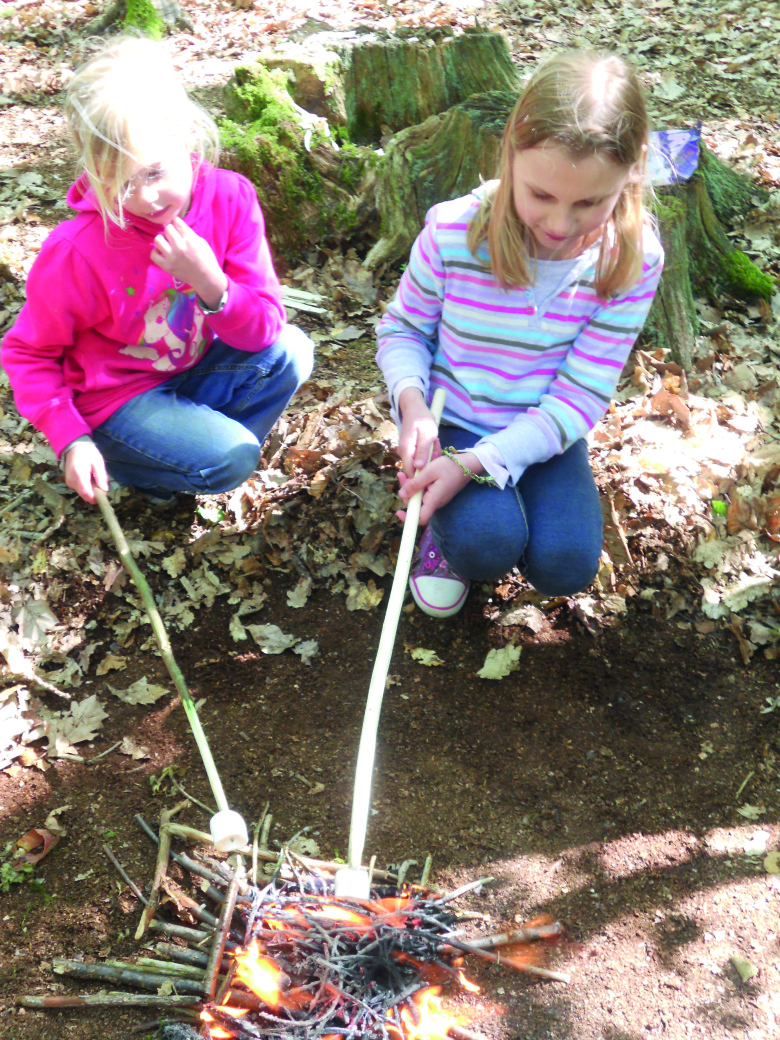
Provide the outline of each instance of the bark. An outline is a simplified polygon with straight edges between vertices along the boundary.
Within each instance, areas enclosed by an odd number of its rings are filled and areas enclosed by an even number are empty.
[[[297,104],[337,125],[346,126],[351,140],[357,144],[378,143],[383,136],[420,123],[477,94],[493,90],[519,93],[519,79],[504,35],[472,29],[456,37],[451,30],[406,30],[395,32],[328,32],[315,34],[303,43],[293,43],[260,54],[259,60],[269,68],[282,69],[289,75],[289,91]]]

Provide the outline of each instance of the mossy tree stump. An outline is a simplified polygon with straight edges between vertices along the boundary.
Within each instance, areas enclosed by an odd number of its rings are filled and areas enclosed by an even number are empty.
[[[288,90],[297,104],[346,129],[350,140],[356,144],[378,143],[382,137],[421,123],[478,93],[494,90],[518,93],[520,82],[504,35],[471,28],[456,36],[450,28],[433,30],[402,29],[392,34],[384,31],[319,33],[302,43],[293,42],[260,54],[259,61],[268,68],[284,69],[288,76]]]
[[[756,204],[766,198],[766,192],[728,168],[700,144],[698,169],[686,183],[657,189],[653,207],[665,253],[664,273],[644,331],[657,346],[669,350],[673,359],[685,369],[690,369],[695,358],[695,342],[699,327],[694,296],[702,296],[713,302],[725,294],[749,303],[773,297],[773,280],[731,243],[721,222],[731,223],[745,216]]]
[[[514,105],[517,95],[501,92],[491,92],[472,96],[465,102],[395,135],[387,145],[385,159],[376,172],[376,208],[381,217],[381,237],[369,252],[365,262],[371,268],[405,257],[423,225],[426,212],[435,203],[465,195],[482,181],[494,177],[498,168],[501,136],[508,112]]]

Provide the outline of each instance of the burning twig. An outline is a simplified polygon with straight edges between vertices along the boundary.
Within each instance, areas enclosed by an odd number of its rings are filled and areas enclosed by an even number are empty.
[[[514,931],[469,939],[468,944],[472,950],[493,948],[499,946],[528,943],[538,940],[547,940],[559,938],[565,933],[563,927],[558,921],[537,925],[530,925]]]

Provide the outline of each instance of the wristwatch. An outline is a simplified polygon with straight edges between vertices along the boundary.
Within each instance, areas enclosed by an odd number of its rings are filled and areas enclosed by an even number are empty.
[[[226,305],[228,297],[228,290],[226,287],[216,307],[212,308],[208,307],[198,295],[197,301],[200,308],[205,315],[209,315],[216,314],[222,311]]]

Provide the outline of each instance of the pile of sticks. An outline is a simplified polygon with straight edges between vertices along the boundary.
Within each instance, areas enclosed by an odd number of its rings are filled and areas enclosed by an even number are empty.
[[[15,1003],[28,1008],[63,1008],[92,1006],[159,1007],[195,1022],[202,1013],[238,1040],[265,1037],[300,1040],[342,1036],[387,1038],[403,1036],[402,1011],[408,1007],[415,1016],[414,994],[433,985],[460,985],[459,963],[468,954],[549,979],[567,982],[569,977],[540,966],[545,947],[562,937],[562,926],[548,919],[501,935],[466,937],[461,925],[469,917],[452,910],[454,900],[492,879],[482,879],[446,895],[434,894],[422,885],[410,886],[398,875],[374,870],[370,902],[336,901],[333,895],[333,874],[340,865],[298,856],[287,846],[273,853],[255,839],[249,876],[241,853],[224,860],[172,850],[173,838],[184,838],[209,846],[210,836],[172,821],[184,804],[162,815],[159,837],[139,815],[138,824],[159,846],[154,879],[148,896],[136,886],[108,847],[103,850],[144,907],[135,938],[142,939],[150,930],[162,938],[152,949],[154,957],[140,956],[129,962],[108,960],[99,964],[55,958],[54,973],[148,992],[89,993],[76,996],[22,996]],[[278,1002],[250,989],[234,954],[253,945],[277,968],[281,981]],[[171,877],[171,860],[196,883],[196,892],[213,904],[213,911],[205,908]],[[179,919],[175,924],[161,919],[157,913],[161,893],[165,892]],[[273,879],[257,885],[258,860],[274,862]],[[454,1024],[447,1028],[454,1040],[473,1040],[475,1034]],[[140,1028],[164,1024],[159,1019]]]

